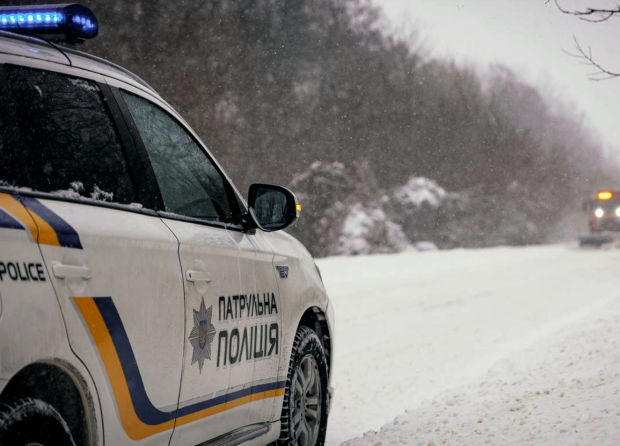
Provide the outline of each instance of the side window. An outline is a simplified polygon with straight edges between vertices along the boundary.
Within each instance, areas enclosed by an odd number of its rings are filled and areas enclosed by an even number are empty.
[[[86,197],[92,199],[126,204],[136,201],[135,190],[129,174],[126,159],[98,85],[90,81],[46,71],[6,65],[4,71],[6,83],[0,86],[2,121],[0,128],[0,184],[28,188],[74,198]]]
[[[234,222],[234,216],[226,188],[226,182],[201,148],[185,130],[169,115],[157,106],[144,99],[126,92],[121,92],[140,134],[153,167],[162,196],[166,211],[185,216],[213,221],[228,223]]]

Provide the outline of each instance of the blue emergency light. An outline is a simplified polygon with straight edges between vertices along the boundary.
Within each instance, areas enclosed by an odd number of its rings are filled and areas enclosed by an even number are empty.
[[[86,6],[79,4],[60,4],[58,5],[24,6],[14,7],[0,7],[0,30],[27,35],[36,35],[50,40],[63,41],[70,43],[80,43],[87,39],[92,39],[98,35],[98,20],[92,11]]]

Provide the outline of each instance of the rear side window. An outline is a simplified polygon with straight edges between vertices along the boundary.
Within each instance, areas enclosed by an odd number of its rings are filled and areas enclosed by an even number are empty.
[[[127,204],[136,201],[135,191],[128,170],[126,159],[98,85],[90,81],[50,72],[21,67],[4,66],[5,84],[0,86],[1,113],[0,132],[0,184],[25,188],[75,198],[85,197],[91,199]]]

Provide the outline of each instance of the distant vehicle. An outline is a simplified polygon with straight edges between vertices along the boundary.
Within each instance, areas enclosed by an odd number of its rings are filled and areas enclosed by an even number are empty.
[[[594,197],[584,202],[584,210],[588,212],[589,216],[589,224],[590,234],[580,238],[580,246],[600,246],[620,239],[620,190],[601,190]]]
[[[265,444],[323,445],[333,390],[330,384],[333,359],[334,316],[320,273],[308,251],[291,236],[280,231],[296,222],[301,208],[291,190],[263,183],[250,186],[247,203],[191,128],[146,82],[119,66],[67,47],[97,35],[98,20],[86,6],[72,4],[0,8],[0,349],[0,445],[22,446],[167,445],[171,446]]]

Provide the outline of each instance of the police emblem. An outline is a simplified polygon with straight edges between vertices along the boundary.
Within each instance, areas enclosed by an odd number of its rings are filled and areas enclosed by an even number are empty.
[[[198,311],[193,310],[194,316],[194,326],[188,339],[193,347],[193,352],[191,365],[197,362],[201,374],[205,359],[211,359],[211,345],[216,333],[215,327],[211,324],[212,316],[212,305],[207,310],[204,302],[204,298],[202,298],[200,307]]]

